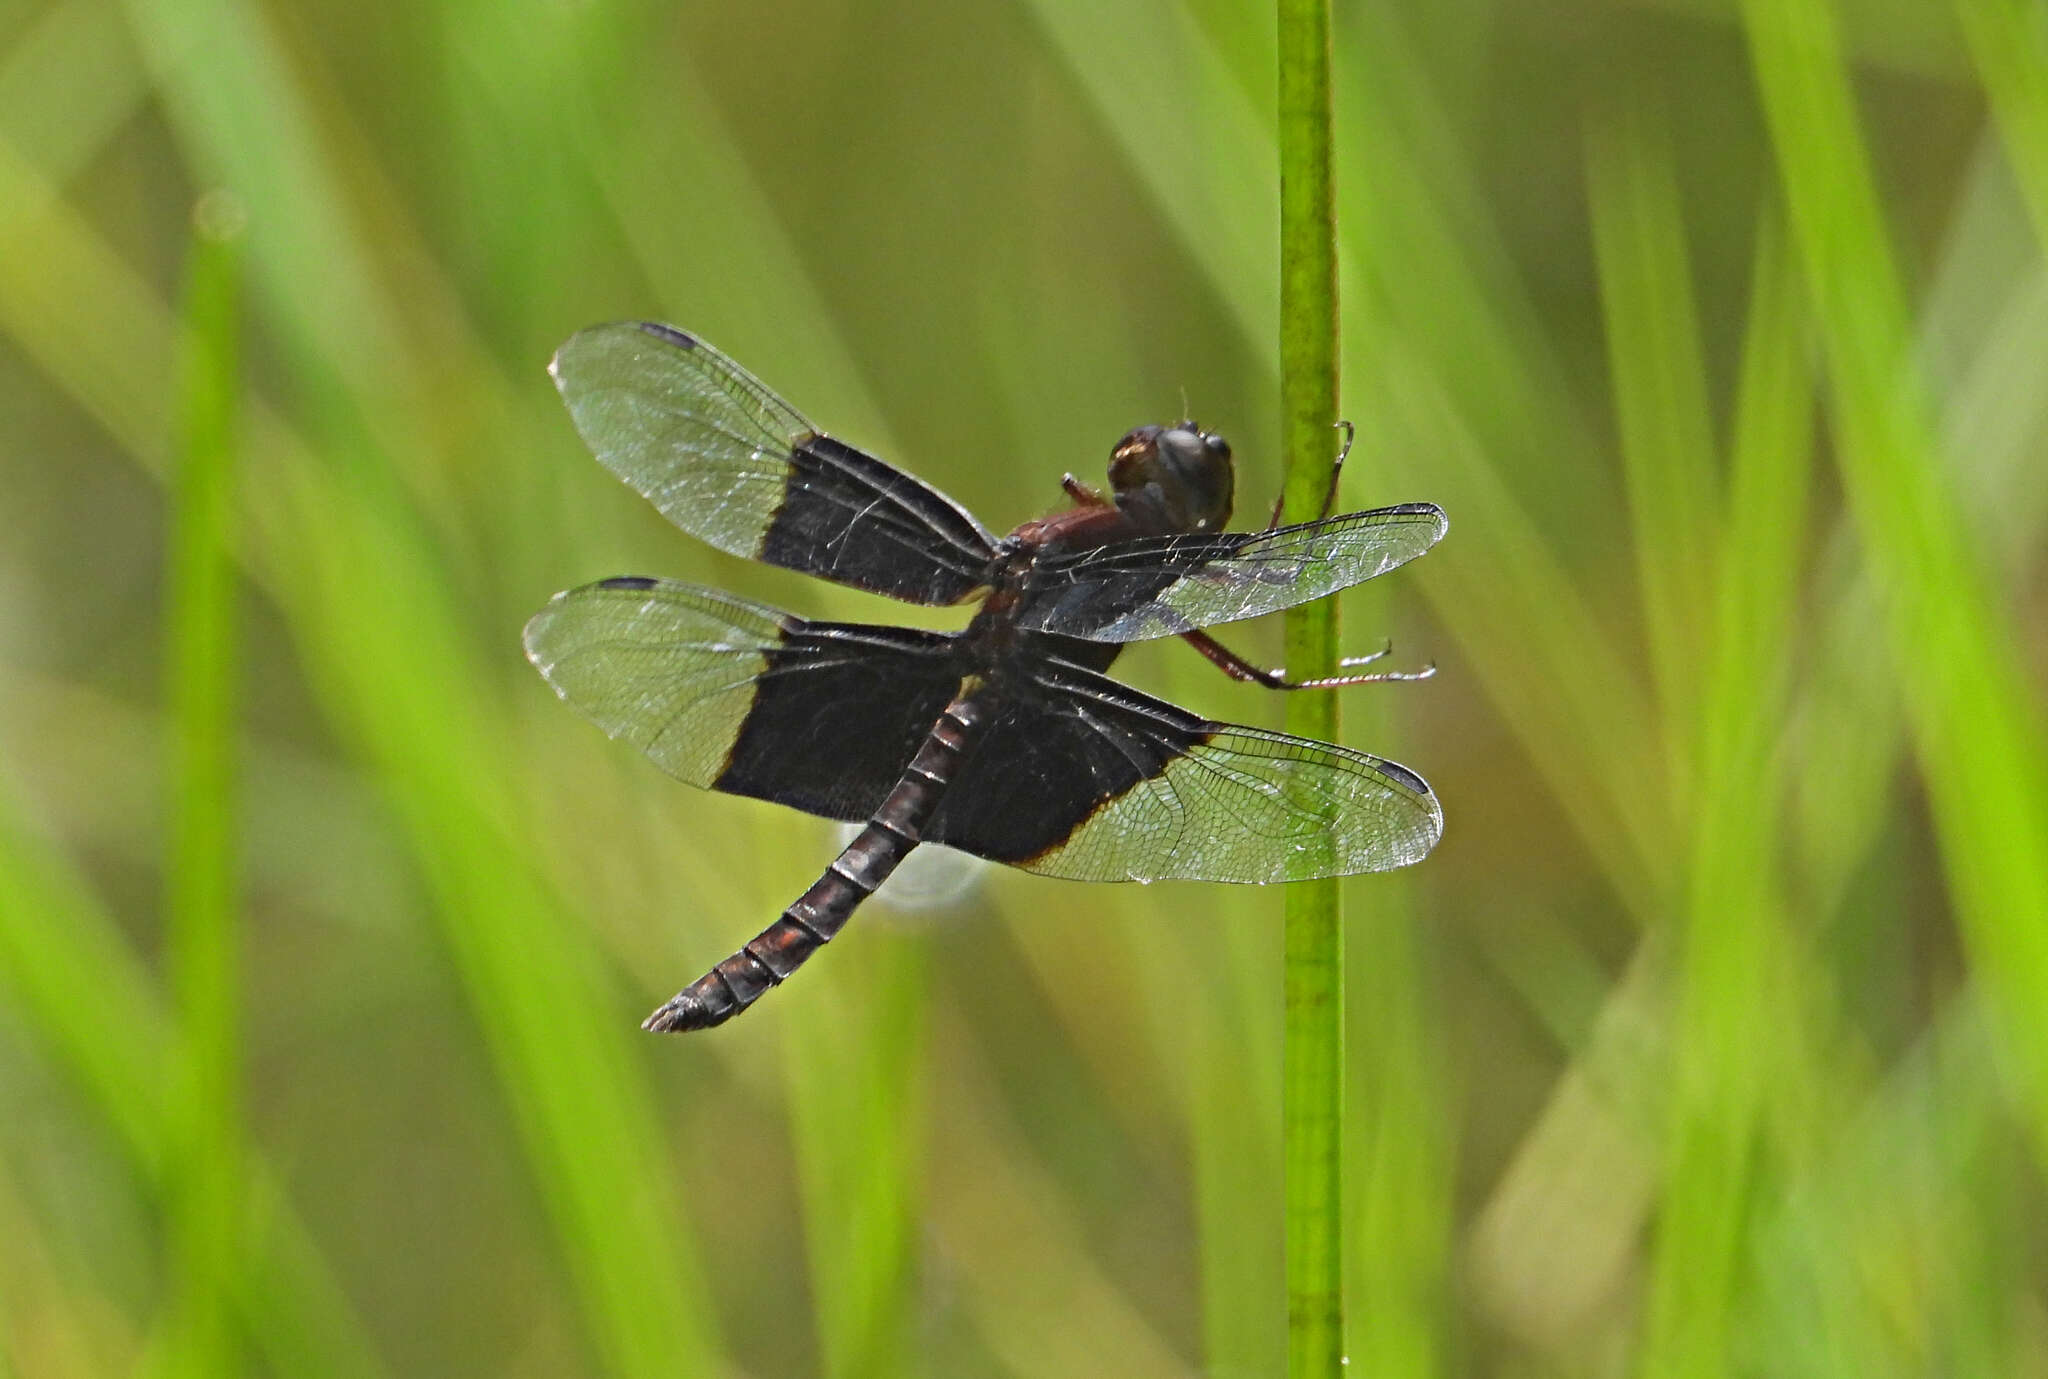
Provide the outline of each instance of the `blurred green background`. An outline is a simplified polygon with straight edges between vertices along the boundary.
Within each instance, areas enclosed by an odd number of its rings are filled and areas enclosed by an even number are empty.
[[[701,331],[831,429],[935,481],[1000,530],[1056,506],[1062,470],[1094,475],[1125,427],[1190,411],[1236,443],[1245,521],[1278,487],[1272,16],[1225,0],[814,5],[0,0],[0,1375],[1274,1375],[1281,1366],[1278,893],[1213,886],[1090,887],[997,873],[937,911],[872,904],[792,988],[715,1034],[658,1040],[635,1023],[809,884],[834,847],[814,821],[678,786],[562,708],[519,656],[521,622],[556,589],[619,572],[695,577],[813,615],[902,619],[905,610],[712,554],[678,535],[583,452],[541,367],[573,329],[643,315]],[[1376,1376],[2048,1374],[2048,759],[2043,736],[2048,315],[2048,20],[2022,0],[1464,0],[1338,4],[1336,62],[1349,507],[1431,498],[1454,526],[1427,561],[1342,598],[1346,643],[1441,665],[1435,681],[1348,693],[1345,735],[1427,774],[1450,822],[1426,865],[1349,883],[1351,1373]],[[1145,645],[1118,672],[1220,718],[1277,723],[1278,707],[1174,646]],[[1232,638],[1272,657],[1275,626]]]

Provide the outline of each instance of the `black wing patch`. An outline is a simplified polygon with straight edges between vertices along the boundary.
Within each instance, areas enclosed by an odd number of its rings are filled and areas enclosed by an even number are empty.
[[[943,494],[883,461],[827,436],[747,371],[713,347],[681,331],[653,323],[616,323],[581,331],[562,346],[549,367],[581,436],[600,460],[682,529],[719,549],[914,603],[941,605],[959,602],[980,586],[995,551],[995,540],[968,512]]]
[[[1041,557],[1032,570],[1019,619],[1022,627],[1107,642],[1127,642],[1179,634],[1199,628],[1256,616],[1317,599],[1375,577],[1425,553],[1446,533],[1448,523],[1441,509],[1429,503],[1409,503],[1261,532],[1202,534],[1149,538]]]
[[[1212,722],[1079,666],[1052,661],[997,713],[957,772],[923,837],[983,857],[1051,876],[1094,881],[1182,879],[1263,883],[1390,869],[1419,861],[1442,833],[1442,810],[1426,782],[1405,767],[1361,752],[1260,729]]]
[[[529,621],[524,636],[528,656],[561,697],[612,737],[630,743],[671,776],[704,788],[765,799],[840,821],[867,820],[886,795],[961,683],[952,636],[912,629],[809,621],[708,589],[672,581],[621,577],[560,594]]]

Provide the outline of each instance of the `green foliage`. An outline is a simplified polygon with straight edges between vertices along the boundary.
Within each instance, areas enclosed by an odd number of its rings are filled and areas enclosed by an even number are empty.
[[[896,618],[901,610],[714,556],[676,536],[581,452],[540,369],[556,342],[594,320],[658,315],[705,332],[834,430],[931,478],[1000,528],[1041,512],[1130,425],[1190,408],[1240,455],[1240,525],[1262,522],[1289,454],[1330,454],[1329,401],[1282,389],[1280,33],[1265,10],[1204,0],[766,13],[736,6],[259,5],[250,0],[27,0],[0,10],[0,511],[0,1152],[0,1374],[1269,1374],[1289,1348],[1282,1215],[1282,896],[1215,886],[1085,887],[993,874],[937,915],[871,908],[785,992],[715,1035],[652,1040],[637,1018],[784,905],[830,853],[826,830],[760,805],[688,792],[564,714],[517,654],[520,623],[554,589],[614,572],[697,577],[822,617]],[[1425,562],[1344,597],[1342,650],[1442,663],[1434,682],[1347,693],[1344,739],[1419,768],[1446,801],[1447,838],[1424,867],[1346,883],[1342,1195],[1319,1200],[1342,1252],[1349,1371],[1377,1376],[2031,1373],[2043,1368],[2038,1183],[2048,1131],[2048,785],[2040,606],[2048,429],[2048,30],[2028,3],[1496,6],[1339,6],[1333,40],[1334,194],[1342,413],[1358,426],[1343,502],[1439,501],[1455,530]],[[1273,723],[1280,708],[1172,647],[1138,647],[1118,672],[1219,717]],[[222,187],[248,211],[235,249],[193,240],[192,206]],[[1278,636],[1253,627],[1230,643],[1277,664]]]

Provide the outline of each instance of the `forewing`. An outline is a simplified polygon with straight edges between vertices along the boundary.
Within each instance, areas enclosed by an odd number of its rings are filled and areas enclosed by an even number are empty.
[[[1202,534],[1143,539],[1040,558],[1032,571],[1019,621],[1027,628],[1109,642],[1146,640],[1256,616],[1320,598],[1384,573],[1425,553],[1446,533],[1448,523],[1441,509],[1429,503],[1409,503],[1261,532]]]
[[[1427,783],[1405,767],[1361,752],[1260,729],[1212,722],[1079,667],[1055,662],[1042,672],[1034,692],[1011,700],[984,732],[943,799],[924,837],[987,858],[1051,876],[1100,881],[1181,879],[1262,883],[1390,869],[1419,861],[1442,834],[1442,812]]]
[[[881,802],[960,684],[949,635],[893,627],[813,622],[697,586],[643,578],[620,578],[561,593],[527,623],[524,640],[528,656],[559,696],[611,736],[641,749],[660,769],[695,786],[775,801],[838,821],[865,820]]]
[[[958,603],[979,585],[994,551],[994,540],[968,512],[930,486],[851,446],[824,435],[752,375],[714,348],[681,331],[654,323],[617,323],[584,330],[564,344],[549,367],[581,436],[602,462],[682,529],[722,550],[919,604]]]

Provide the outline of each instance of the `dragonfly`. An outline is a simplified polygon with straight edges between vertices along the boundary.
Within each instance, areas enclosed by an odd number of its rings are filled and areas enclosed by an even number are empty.
[[[645,576],[612,577],[558,594],[525,625],[525,653],[564,702],[677,780],[861,826],[815,882],[759,934],[652,1012],[643,1028],[664,1033],[719,1026],[791,976],[919,844],[938,844],[1044,876],[1092,881],[1280,882],[1399,868],[1424,858],[1443,832],[1440,801],[1417,772],[1376,755],[1262,728],[1218,722],[1120,683],[1105,673],[1128,642],[1182,637],[1229,676],[1283,691],[1422,678],[1431,671],[1357,671],[1390,649],[1342,663],[1345,674],[1298,681],[1246,661],[1204,630],[1327,596],[1424,555],[1448,530],[1444,512],[1426,501],[1329,516],[1336,478],[1315,521],[1229,532],[1235,485],[1230,445],[1191,421],[1134,428],[1111,451],[1107,492],[1065,475],[1066,506],[998,537],[938,489],[822,431],[723,352],[672,325],[626,321],[580,331],[558,351],[549,369],[581,437],[602,463],[682,530],[720,550],[916,605],[978,605],[960,632],[805,619],[710,587]]]

